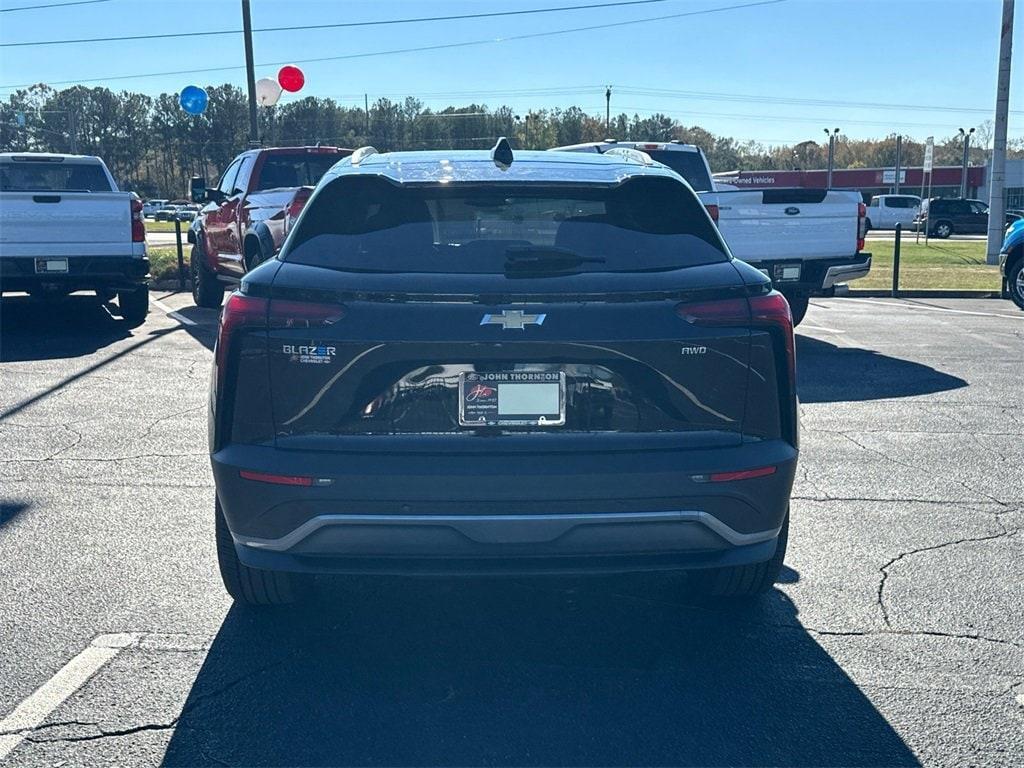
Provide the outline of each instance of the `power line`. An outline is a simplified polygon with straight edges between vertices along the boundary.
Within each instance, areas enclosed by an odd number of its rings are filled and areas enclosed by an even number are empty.
[[[0,13],[30,10],[37,10],[53,8],[60,8],[72,6],[93,4],[107,2],[111,0],[76,0],[72,2],[46,4],[30,6],[24,6],[0,9]]]
[[[665,2],[669,0],[619,0],[612,2],[545,8],[438,16],[308,25],[258,28],[252,29],[254,33],[319,30],[461,20],[543,14],[582,10],[589,10],[628,6],[646,5]],[[120,42],[128,40],[148,40],[190,37],[203,37],[229,35],[242,33],[242,29],[230,29],[193,32],[167,33],[127,36],[0,43],[0,47],[43,46],[107,42]],[[102,0],[85,0],[92,2],[97,2]]]
[[[776,97],[761,95],[698,91],[688,91],[622,86],[617,90],[632,95],[655,96],[666,98],[684,98],[698,100],[740,101],[744,103],[778,103],[794,105],[830,107],[853,107],[875,109],[909,110],[963,113],[967,112],[988,114],[992,110],[981,108],[951,108],[947,106],[941,106],[848,101],[787,97]],[[1016,114],[1024,114],[1024,110],[1015,110]]]
[[[273,62],[262,62],[255,66],[271,67],[293,64],[348,60],[399,54],[442,50],[550,37],[560,35],[689,17],[706,15],[761,6],[775,5],[788,0],[758,0],[752,2],[686,12],[578,27],[497,38],[422,46],[335,56]],[[241,70],[243,66],[230,66],[125,75],[106,76],[58,81],[50,81],[49,85],[60,85],[93,82],[106,82],[155,77]],[[15,88],[30,87],[33,83],[10,85],[0,85],[0,88]]]

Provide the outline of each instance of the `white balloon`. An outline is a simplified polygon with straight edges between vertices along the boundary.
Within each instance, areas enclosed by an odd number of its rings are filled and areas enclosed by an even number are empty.
[[[256,96],[258,103],[264,106],[274,106],[278,101],[282,93],[282,89],[277,80],[270,78],[261,78],[256,83]]]

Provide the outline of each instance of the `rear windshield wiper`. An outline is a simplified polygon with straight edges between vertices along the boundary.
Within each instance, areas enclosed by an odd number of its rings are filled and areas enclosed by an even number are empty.
[[[514,246],[506,249],[505,273],[510,275],[559,274],[575,271],[585,264],[599,264],[607,261],[602,257],[585,257],[567,249],[555,247]]]

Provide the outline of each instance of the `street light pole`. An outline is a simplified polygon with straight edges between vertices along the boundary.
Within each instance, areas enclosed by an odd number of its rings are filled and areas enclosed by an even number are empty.
[[[824,129],[825,134],[827,135],[829,140],[826,189],[832,189],[832,179],[833,175],[835,142],[840,129],[835,127],[834,132],[830,132],[829,129]]]
[[[259,147],[256,94],[252,38],[252,30],[250,4],[250,0],[242,0],[243,31],[247,74],[247,82],[249,117],[249,144],[251,148]]]
[[[961,186],[960,199],[966,199],[970,137],[976,131],[973,127],[966,131],[961,127],[958,132],[964,137]]]

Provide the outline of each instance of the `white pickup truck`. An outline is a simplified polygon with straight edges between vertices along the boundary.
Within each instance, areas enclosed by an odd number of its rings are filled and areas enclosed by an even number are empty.
[[[603,141],[554,148],[559,151],[609,152],[615,150],[637,150],[676,171],[693,187],[717,224],[733,256],[758,268],[771,278],[775,287],[788,298],[795,324],[803,320],[810,296],[834,296],[835,285],[866,276],[870,272],[871,254],[863,253],[866,209],[858,192],[818,189],[773,189],[739,190],[714,183],[705,155],[698,146],[673,142]]]
[[[117,295],[119,315],[132,326],[143,323],[148,309],[149,260],[147,256],[141,200],[131,193],[119,191],[103,161],[99,157],[40,153],[0,153],[0,292],[26,292],[41,300],[54,300],[76,291],[94,291],[104,303]]]

